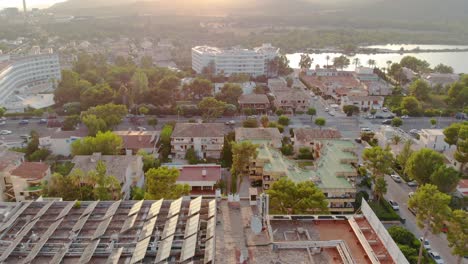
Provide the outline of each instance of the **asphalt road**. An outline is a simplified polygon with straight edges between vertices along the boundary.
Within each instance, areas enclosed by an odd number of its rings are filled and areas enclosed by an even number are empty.
[[[396,201],[399,205],[399,213],[402,218],[406,219],[404,226],[419,238],[422,236],[422,230],[417,226],[415,217],[408,209],[408,193],[413,191],[417,188],[407,186],[406,183],[397,183],[390,177],[386,176],[386,181],[388,185],[388,189],[387,193],[384,197],[388,200],[390,199]],[[446,263],[457,263],[457,258],[451,254],[451,250],[448,246],[448,243],[446,239],[446,235],[443,233],[436,235],[431,233],[427,238],[430,244],[432,249],[439,253]],[[462,263],[468,263],[468,259],[464,259]]]

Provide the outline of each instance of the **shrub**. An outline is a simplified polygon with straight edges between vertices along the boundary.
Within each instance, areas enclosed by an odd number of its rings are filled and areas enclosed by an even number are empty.
[[[398,220],[400,219],[399,215],[395,212],[388,202],[384,200],[379,201],[381,202],[373,201],[369,201],[370,206],[377,216],[381,221],[387,221]]]
[[[280,116],[284,114],[284,111],[280,109],[276,110],[275,114],[276,112],[276,115]]]

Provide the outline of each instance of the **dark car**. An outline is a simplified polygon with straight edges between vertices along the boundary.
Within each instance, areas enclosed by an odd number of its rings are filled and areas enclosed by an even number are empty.
[[[47,119],[40,119],[38,123],[41,124],[47,124]]]
[[[29,124],[29,120],[24,119],[20,121],[19,124],[21,125],[25,125]]]

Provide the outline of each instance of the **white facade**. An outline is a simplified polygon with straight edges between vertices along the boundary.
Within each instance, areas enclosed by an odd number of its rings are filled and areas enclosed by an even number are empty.
[[[13,57],[5,56],[7,57],[4,62],[0,63],[0,104],[4,104],[6,99],[17,90],[21,88],[38,86],[38,85],[50,83],[52,80],[59,81],[61,80],[61,72],[58,55],[53,53],[44,54],[20,57]]]
[[[449,145],[444,141],[445,136],[442,129],[422,129],[420,135],[420,141],[422,145],[426,148],[429,148],[438,151],[444,151],[449,149]]]
[[[267,71],[268,61],[272,60],[279,55],[279,49],[274,47],[269,44],[264,44],[260,47],[254,48],[253,50],[237,48],[227,49],[220,49],[215,47],[203,46],[199,46],[192,48],[192,69],[198,73],[202,73],[204,68],[209,66],[212,62],[214,67],[214,72],[217,74],[223,74],[227,76],[234,74],[240,74],[242,73],[254,76],[267,75]]]
[[[224,142],[224,137],[173,137],[171,142],[172,146],[172,152],[176,154],[176,158],[182,159],[185,158],[186,151],[192,147],[199,158],[212,158],[219,159],[220,157]]]
[[[82,137],[70,136],[72,137],[62,138],[53,138],[50,136],[46,136],[44,137],[40,137],[39,140],[39,145],[41,148],[45,148],[49,150],[55,155],[60,155],[67,156],[71,155],[71,144],[75,141],[81,138]]]
[[[358,107],[359,107],[360,111],[367,111],[373,109],[382,109],[384,102],[384,98],[381,96],[343,96],[341,102],[341,108],[342,108],[346,105],[354,105]]]

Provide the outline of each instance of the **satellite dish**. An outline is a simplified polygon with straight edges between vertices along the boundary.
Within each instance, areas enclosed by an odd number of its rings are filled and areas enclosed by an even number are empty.
[[[260,234],[262,231],[263,225],[262,227],[262,222],[260,218],[256,216],[252,216],[250,225],[252,230],[254,233],[255,234]]]

